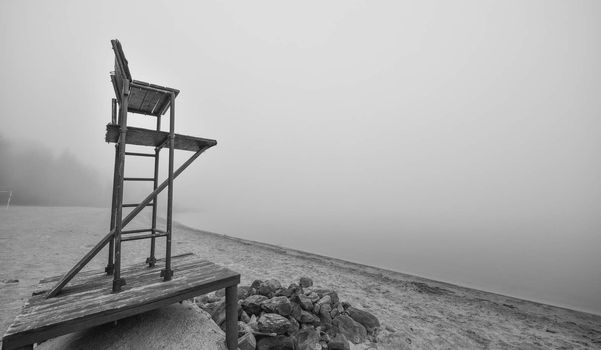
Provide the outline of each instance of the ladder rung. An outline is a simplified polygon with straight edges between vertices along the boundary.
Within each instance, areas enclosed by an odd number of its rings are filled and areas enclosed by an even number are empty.
[[[132,203],[134,204],[127,203],[129,204],[122,204],[122,207],[136,207],[140,204],[136,203]],[[151,203],[149,203],[144,206],[150,206],[154,205]]]
[[[157,155],[155,154],[147,153],[129,152],[125,152],[125,155],[135,156],[148,157],[154,157]]]
[[[152,178],[147,178],[129,177],[124,177],[123,180],[126,181],[153,181],[156,179]]]
[[[152,228],[148,228],[150,229],[143,229],[125,230],[121,231],[121,234],[130,234],[137,233],[148,232],[152,232]]]
[[[134,236],[130,236],[121,238],[121,241],[130,241],[144,239],[148,239],[152,238],[163,237],[167,236],[167,233],[162,233],[160,234],[153,234]]]

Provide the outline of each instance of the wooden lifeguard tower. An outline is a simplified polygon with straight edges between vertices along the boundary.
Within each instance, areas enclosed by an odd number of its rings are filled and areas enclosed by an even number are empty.
[[[175,100],[180,90],[133,80],[119,40],[111,40],[115,56],[115,70],[111,74],[111,80],[116,96],[112,101],[112,119],[106,130],[106,141],[116,143],[110,232],[66,274],[42,280],[21,312],[3,337],[2,349],[33,349],[33,344],[47,339],[127,317],[220,289],[226,288],[226,344],[229,350],[237,350],[237,286],[240,280],[240,274],[190,254],[172,256],[171,251],[172,230],[173,180],[203,152],[217,143],[213,140],[177,134],[174,129],[175,119]],[[121,267],[121,243],[144,239],[150,240],[150,252],[145,262],[127,267]],[[125,157],[154,157],[154,176],[146,178],[124,177]],[[153,183],[153,190],[142,202],[133,204],[123,203],[123,184],[130,181],[147,181]],[[136,215],[148,206],[152,207],[151,227],[145,229],[123,230]],[[166,230],[157,229],[157,197],[166,187],[168,192],[167,201]],[[128,113],[136,113],[156,118],[156,130],[128,126]],[[108,244],[108,263],[104,270],[79,272]],[[164,148],[168,149],[168,177],[159,185],[159,154]],[[175,149],[195,152],[192,156],[174,171],[174,153]],[[153,153],[126,152],[127,144],[154,147]],[[156,259],[155,243],[157,239],[166,239],[164,258]],[[161,116],[169,110],[169,132],[161,131]],[[123,219],[123,208],[134,208]]]

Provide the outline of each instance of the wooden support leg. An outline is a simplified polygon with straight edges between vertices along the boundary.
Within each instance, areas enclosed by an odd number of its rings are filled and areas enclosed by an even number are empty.
[[[169,145],[169,159],[168,180],[167,217],[166,227],[167,229],[166,243],[165,268],[160,272],[165,282],[171,280],[174,271],[171,268],[171,257],[172,235],[172,218],[173,196],[174,163],[174,139],[175,131],[174,133],[175,113],[175,94],[171,92],[170,105],[170,122]]]
[[[122,218],[123,210],[124,174],[126,142],[127,126],[128,101],[129,97],[129,81],[124,80],[124,83],[121,102],[122,101],[120,112],[120,134],[118,146],[118,170],[117,174],[118,178],[117,183],[118,185],[116,193],[116,212],[115,221],[114,248],[113,292],[121,292],[122,286],[126,284],[125,280],[121,276],[121,233],[123,226]]]
[[[155,151],[154,167],[154,171],[153,190],[156,190],[158,186],[159,168],[160,163],[159,160],[160,148],[156,148]],[[150,254],[146,260],[146,262],[150,267],[154,267],[156,263],[155,250],[156,243],[155,242],[155,238],[151,238]],[[152,211],[152,234],[155,235],[157,228],[157,202],[158,196],[153,200]],[[156,130],[160,132],[161,126],[161,120],[159,115],[157,118]]]
[[[118,145],[115,145],[114,170],[113,185],[113,189],[111,203],[111,207],[110,232],[115,228],[116,210],[116,195],[118,175],[119,149]],[[114,270],[114,239],[111,239],[109,243],[109,253],[107,266],[105,267],[105,271],[108,275],[112,275]],[[112,116],[111,120],[113,124],[117,124],[117,100],[113,98],[112,101]],[[119,121],[121,119],[119,116]]]
[[[238,311],[237,288],[237,284],[226,288],[226,329],[226,345],[228,350],[238,350]]]

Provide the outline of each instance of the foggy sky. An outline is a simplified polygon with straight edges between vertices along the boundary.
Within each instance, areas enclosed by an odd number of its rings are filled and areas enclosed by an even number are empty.
[[[360,243],[364,236],[404,246],[416,236],[431,237],[427,247],[416,244],[414,248],[444,254],[448,239],[481,247],[500,247],[512,255],[528,258],[531,276],[546,276],[545,266],[556,260],[570,261],[565,277],[577,268],[579,277],[556,288],[576,285],[568,305],[588,309],[601,304],[601,284],[600,280],[601,176],[601,1],[441,1],[355,1],[151,2],[85,2],[4,1],[0,3],[0,94],[2,135],[21,140],[34,140],[58,155],[67,151],[110,182],[114,148],[104,143],[104,126],[110,119],[110,103],[113,93],[108,74],[114,62],[109,39],[120,38],[134,79],[178,88],[176,132],[215,139],[220,143],[200,157],[175,183],[177,208],[200,213],[207,230],[238,236],[284,243],[320,234]],[[407,257],[412,249],[405,251],[406,270],[368,254],[357,260],[444,280],[444,273]],[[150,117],[131,117],[132,122],[152,128]],[[456,282],[480,286],[468,276]],[[142,173],[148,165],[138,164],[133,169]],[[458,256],[442,263],[451,266]],[[484,259],[482,249],[473,254]],[[395,260],[394,248],[388,259]]]

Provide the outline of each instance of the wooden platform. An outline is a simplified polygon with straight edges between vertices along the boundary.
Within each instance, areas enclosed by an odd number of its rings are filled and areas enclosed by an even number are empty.
[[[141,128],[131,127],[127,127],[126,143],[136,145],[157,147],[165,143],[169,134],[168,132],[158,131]],[[203,149],[207,149],[216,145],[217,141],[214,140],[178,134],[175,134],[174,145],[175,149],[191,151],[195,152]],[[120,135],[119,125],[113,124],[108,124],[105,138],[105,142],[117,143]]]
[[[226,314],[230,316],[227,331],[228,345],[237,343],[237,309],[236,292],[240,277],[238,273],[199,258],[191,253],[172,257],[174,275],[172,280],[166,282],[159,276],[162,265],[160,260],[155,267],[150,268],[144,263],[122,268],[122,276],[127,282],[120,293],[112,293],[112,276],[107,276],[103,270],[81,272],[66,286],[58,296],[47,299],[43,295],[63,276],[58,276],[42,280],[25,306],[3,337],[2,350],[14,349],[40,342],[44,340],[131,316],[226,287]]]

